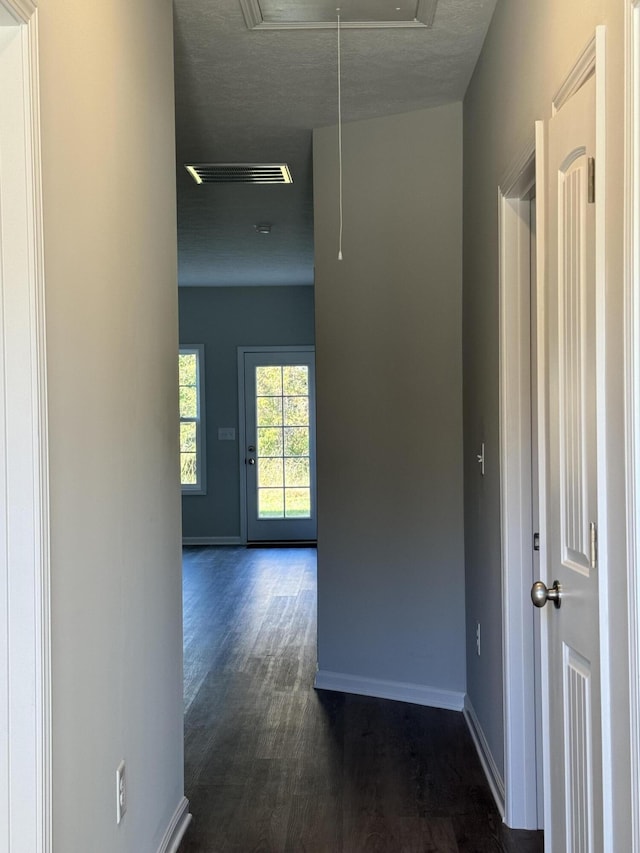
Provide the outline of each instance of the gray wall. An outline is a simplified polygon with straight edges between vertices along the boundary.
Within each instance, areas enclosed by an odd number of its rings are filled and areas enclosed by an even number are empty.
[[[236,537],[240,535],[238,427],[238,389],[237,346],[263,346],[314,345],[314,288],[306,286],[280,287],[180,287],[179,295],[180,340],[182,344],[205,344],[205,378],[207,495],[184,495],[182,500],[183,510],[183,536],[196,538]],[[236,441],[218,441],[219,426],[236,427]]]
[[[51,521],[52,735],[53,849],[59,852],[106,851],[113,853],[155,853],[183,796],[181,569],[176,377],[177,337],[176,235],[172,17],[171,0],[92,0],[60,0],[39,3],[44,249],[46,300]],[[127,765],[128,810],[120,827],[116,825],[115,772],[122,757]]]
[[[611,844],[616,851],[632,849],[628,836],[628,680],[624,508],[624,445],[621,386],[624,373],[620,345],[623,339],[622,304],[622,258],[624,86],[622,60],[624,56],[623,3],[618,0],[544,0],[534,3],[500,1],[464,102],[464,388],[465,410],[465,512],[468,692],[497,765],[503,767],[502,639],[499,466],[499,341],[497,187],[518,160],[534,133],[534,121],[550,117],[552,98],[599,24],[606,24],[607,79],[606,153],[597,168],[605,169],[607,186],[605,219],[607,303],[606,318],[606,401],[609,465],[606,484],[609,532],[607,538],[611,625],[611,659],[602,663],[617,703],[610,732],[614,762],[613,801],[621,819],[612,822],[619,836]],[[486,478],[480,479],[474,457],[481,440],[486,441]],[[483,626],[482,657],[475,652],[475,624],[480,619]]]
[[[344,126],[344,261],[337,261],[338,210],[336,129],[327,127],[314,132],[319,542],[319,602],[318,653],[320,670],[457,691],[465,690],[462,454],[461,270],[462,107],[458,104]]]

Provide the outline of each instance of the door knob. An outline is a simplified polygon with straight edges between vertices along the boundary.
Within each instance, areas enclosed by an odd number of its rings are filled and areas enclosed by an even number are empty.
[[[251,465],[255,465],[255,459],[251,457],[246,460],[247,464]]]
[[[555,580],[551,588],[549,588],[541,581],[536,581],[531,588],[531,598],[534,605],[539,608],[543,607],[548,601],[553,601],[555,607],[560,609],[561,603],[561,587],[559,581]]]

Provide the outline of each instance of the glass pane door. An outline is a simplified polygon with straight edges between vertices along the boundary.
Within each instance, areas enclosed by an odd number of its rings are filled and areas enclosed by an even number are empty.
[[[245,410],[248,541],[311,540],[316,538],[314,453],[315,445],[314,416],[314,368],[312,351],[245,353]]]

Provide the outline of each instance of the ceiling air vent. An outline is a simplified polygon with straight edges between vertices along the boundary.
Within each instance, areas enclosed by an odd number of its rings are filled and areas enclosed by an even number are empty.
[[[287,164],[276,164],[217,163],[213,164],[185,164],[186,169],[197,184],[208,183],[239,183],[262,184],[291,184],[293,181],[290,170]]]

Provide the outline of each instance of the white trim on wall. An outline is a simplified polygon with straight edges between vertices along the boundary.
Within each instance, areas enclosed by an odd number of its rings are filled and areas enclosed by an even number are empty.
[[[625,5],[625,77],[626,93],[625,116],[625,222],[624,230],[625,300],[625,420],[627,471],[626,487],[627,570],[629,621],[629,645],[631,804],[632,845],[634,850],[640,850],[640,578],[638,574],[640,555],[640,0],[628,0]]]
[[[499,813],[505,820],[505,785],[491,751],[487,740],[474,708],[469,697],[465,694],[463,713],[483,770]]]
[[[449,710],[462,711],[464,704],[464,693],[460,691],[451,691],[425,685],[363,677],[346,673],[334,672],[321,669],[317,671],[314,683],[314,688],[412,703],[425,706]]]
[[[0,206],[12,216],[0,221],[2,261],[0,265],[0,317],[3,361],[0,382],[0,484],[5,494],[0,555],[0,609],[3,601],[11,618],[4,619],[0,671],[7,674],[0,691],[5,693],[6,727],[0,734],[0,848],[10,838],[11,848],[46,853],[52,850],[50,692],[50,603],[49,505],[45,339],[45,314],[40,162],[38,27],[36,5],[28,0],[0,0],[0,26],[10,26],[7,13],[13,18],[16,35],[6,53],[5,80],[9,74],[19,104],[8,135],[14,159],[5,160],[0,189]]]
[[[534,615],[529,593],[532,581],[533,561],[532,518],[531,348],[530,331],[531,323],[530,300],[531,287],[537,285],[531,282],[531,238],[529,194],[536,181],[535,143],[532,139],[501,184],[498,192],[500,257],[499,295],[500,377],[501,561],[502,565],[505,786],[502,792],[505,821],[509,827],[538,829],[536,738],[536,711]],[[490,748],[484,741],[478,748],[481,755]]]
[[[537,377],[536,398],[537,402],[538,510],[538,524],[540,536],[539,568],[542,577],[548,577],[547,495],[547,416],[548,366],[546,356],[546,337],[547,319],[545,282],[547,277],[546,252],[544,236],[546,232],[545,213],[547,209],[546,149],[546,123],[538,120],[535,124],[536,152],[536,208],[537,214],[536,237],[536,270],[538,284],[536,306],[537,357],[536,370]],[[539,751],[543,759],[542,775],[543,801],[542,809],[544,818],[550,814],[551,779],[549,762],[545,760],[545,747],[550,729],[547,698],[549,694],[549,672],[542,659],[542,651],[547,645],[547,620],[541,619],[540,624],[540,654],[541,660],[540,683],[542,747]]]
[[[177,853],[178,849],[187,829],[191,822],[192,816],[189,812],[189,802],[187,798],[183,797],[172,817],[159,847],[157,853]]]
[[[619,512],[619,508],[613,506],[609,498],[609,465],[608,437],[609,419],[605,405],[598,405],[596,410],[598,546],[598,574],[601,698],[603,812],[603,834],[605,842],[605,853],[614,853],[616,805],[614,801],[613,758],[613,733],[616,725],[611,693],[611,667],[612,659],[609,596],[609,519],[610,511]],[[596,26],[593,59],[596,89],[595,142],[596,173],[595,177],[596,217],[595,261],[596,313],[596,339],[606,352],[612,346],[608,341],[607,326],[608,313],[607,302],[606,251],[606,188],[606,123],[607,107],[606,76],[607,72],[606,25]],[[597,358],[596,381],[596,400],[607,400],[607,358]]]
[[[562,107],[584,84],[595,72],[596,65],[597,31],[595,36],[591,39],[575,62],[572,68],[552,99],[552,115],[556,114]]]
[[[5,9],[11,19],[6,23],[29,24],[37,9],[37,3],[32,0],[0,0],[0,12]],[[1,26],[6,19],[4,15],[0,22]]]
[[[247,496],[245,468],[246,450],[245,396],[245,384],[244,355],[245,351],[250,351],[249,347],[238,347],[237,354],[238,384],[238,406],[239,410],[238,425],[238,442],[239,464],[238,470],[240,503],[239,507],[240,523],[240,539],[243,544],[247,544]]]

